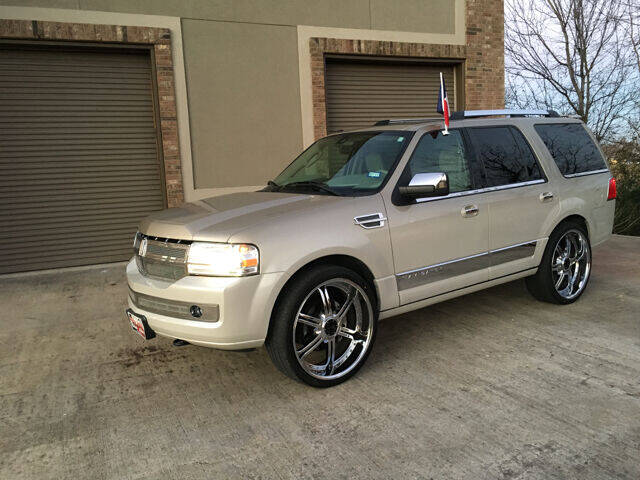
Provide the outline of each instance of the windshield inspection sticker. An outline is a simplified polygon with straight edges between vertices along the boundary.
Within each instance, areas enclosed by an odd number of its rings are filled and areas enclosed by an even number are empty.
[[[404,139],[404,137],[398,137],[397,142],[399,143],[403,141]]]
[[[368,172],[368,176],[371,177],[376,178],[380,177],[381,173],[382,172]]]

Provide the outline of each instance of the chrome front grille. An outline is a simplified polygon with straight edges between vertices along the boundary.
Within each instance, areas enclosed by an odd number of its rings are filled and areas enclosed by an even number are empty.
[[[148,258],[154,258],[175,263],[180,262],[184,263],[186,260],[186,245],[178,245],[174,247],[171,243],[168,243],[156,241],[148,241],[146,256]]]
[[[154,260],[144,259],[141,259],[142,268],[140,270],[142,274],[146,276],[159,278],[165,280],[171,280],[175,281],[180,279],[187,275],[186,267],[184,265],[166,264]]]
[[[136,242],[136,262],[141,273],[146,276],[159,278],[165,280],[175,281],[187,276],[187,258],[190,241],[182,241],[148,236],[140,234]]]

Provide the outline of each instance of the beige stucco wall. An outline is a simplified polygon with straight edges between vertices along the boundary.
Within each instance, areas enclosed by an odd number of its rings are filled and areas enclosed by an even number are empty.
[[[182,165],[187,200],[227,191],[241,185],[260,185],[277,174],[308,141],[310,114],[310,84],[307,65],[298,64],[307,59],[309,35],[350,38],[404,41],[421,41],[427,43],[464,43],[463,0],[179,0],[0,0],[0,19],[3,5],[75,10],[75,19],[86,9],[87,23],[100,23],[90,11],[113,12],[131,15],[131,20],[140,15],[173,17],[180,21],[188,102],[189,137],[180,139],[182,153],[189,157]],[[176,101],[187,101],[179,94]],[[57,21],[65,21],[62,13]]]
[[[257,23],[280,25],[310,25],[332,27],[442,33],[450,33],[453,26],[453,8],[454,0],[0,0],[0,5],[6,5],[72,9],[151,15],[174,16],[183,18],[232,22]]]
[[[371,0],[371,24],[369,28],[376,30],[446,34],[454,33],[455,23],[455,2],[451,0]],[[332,25],[336,27],[342,27],[342,25]]]
[[[196,188],[260,184],[274,175],[302,148],[297,52],[297,33],[295,27],[192,20],[183,20],[182,25],[191,121],[192,147]]]

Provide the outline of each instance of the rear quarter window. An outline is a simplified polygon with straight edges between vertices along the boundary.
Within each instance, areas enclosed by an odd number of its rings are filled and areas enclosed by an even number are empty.
[[[603,157],[591,137],[587,132],[582,124],[574,123],[564,124],[554,123],[550,124],[538,124],[533,127],[545,144],[563,176],[568,176],[600,170],[607,168]]]

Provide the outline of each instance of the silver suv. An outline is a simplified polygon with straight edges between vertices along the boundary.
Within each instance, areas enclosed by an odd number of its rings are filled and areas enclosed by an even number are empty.
[[[245,349],[265,345],[275,365],[285,374],[315,386],[331,386],[348,379],[363,365],[374,344],[378,320],[523,277],[530,291],[538,299],[559,304],[573,303],[583,293],[590,276],[591,248],[611,236],[616,184],[593,137],[580,121],[541,111],[455,112],[447,135],[437,119],[381,121],[369,129],[332,135],[315,142],[262,190],[214,197],[157,213],[142,221],[134,243],[134,255],[126,270],[130,290],[128,316],[131,326],[147,340],[157,334],[202,346],[226,349]]]

